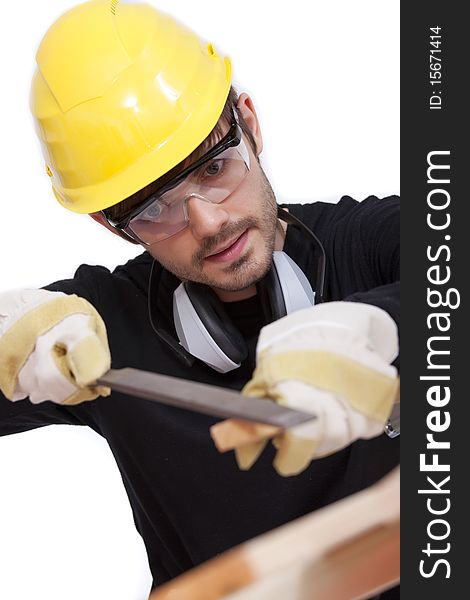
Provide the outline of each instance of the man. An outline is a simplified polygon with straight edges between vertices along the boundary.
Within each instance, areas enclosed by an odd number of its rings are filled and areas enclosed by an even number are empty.
[[[360,204],[346,197],[337,205],[289,206],[289,212],[315,231],[320,244],[280,219],[273,191],[257,159],[262,149],[261,132],[253,103],[247,94],[237,95],[231,87],[231,63],[181,25],[148,6],[94,1],[71,10],[48,31],[38,52],[38,69],[33,82],[32,105],[55,195],[62,204],[73,211],[87,213],[116,234],[144,247],[147,252],[111,273],[97,267],[80,267],[74,279],[53,284],[45,290],[5,294],[1,300],[0,386],[6,398],[1,399],[0,431],[5,434],[51,423],[85,423],[107,439],[120,468],[139,532],[145,541],[155,586],[236,544],[372,484],[398,461],[398,443],[382,434],[396,392],[396,373],[389,363],[396,359],[398,306],[397,200],[369,198]],[[271,444],[239,448],[236,457],[217,454],[207,432],[216,419],[148,403],[104,390],[89,387],[110,365],[116,368],[131,366],[262,395],[319,415],[318,423],[294,430],[276,441],[278,453]],[[315,291],[316,306],[280,319],[287,303],[283,272],[287,273],[302,294],[302,272]],[[193,323],[204,332],[193,343]],[[323,248],[326,253],[326,272],[322,272]],[[198,350],[205,342],[212,350]]]

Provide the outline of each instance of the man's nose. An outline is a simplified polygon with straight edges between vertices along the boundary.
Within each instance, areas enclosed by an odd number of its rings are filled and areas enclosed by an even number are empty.
[[[187,207],[189,219],[189,226],[195,238],[199,240],[216,235],[221,231],[230,218],[228,213],[225,209],[222,204],[216,204],[206,200],[197,196],[191,196],[187,202]]]

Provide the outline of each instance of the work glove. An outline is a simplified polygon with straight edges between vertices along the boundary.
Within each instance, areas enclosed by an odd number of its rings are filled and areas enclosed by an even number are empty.
[[[257,365],[252,378],[242,391],[246,395],[271,399],[286,407],[316,414],[316,419],[291,428],[273,440],[277,453],[273,464],[278,473],[284,476],[297,474],[304,470],[313,459],[331,454],[347,446],[356,440],[372,438],[382,433],[398,392],[398,380],[396,368],[390,365],[398,353],[397,327],[389,315],[381,309],[365,304],[341,301],[325,303],[293,313],[263,328],[257,344]],[[256,460],[267,442],[262,441],[240,446],[235,450],[238,464],[241,469],[249,469]]]
[[[0,294],[0,389],[7,398],[15,402],[27,397],[35,404],[48,400],[61,404],[72,405],[111,393],[108,387],[87,387],[110,368],[110,354],[104,322],[94,307],[86,300],[77,296],[43,290],[18,290]]]

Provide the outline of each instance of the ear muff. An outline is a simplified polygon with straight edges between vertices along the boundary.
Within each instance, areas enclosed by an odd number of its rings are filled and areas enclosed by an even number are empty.
[[[224,308],[223,304],[211,288],[203,284],[192,282],[187,282],[183,285],[198,316],[201,320],[210,335],[221,350],[235,362],[240,363],[247,357],[247,350],[244,338],[232,322]]]
[[[180,343],[189,353],[198,358],[219,372],[227,372],[239,367],[241,363],[247,356],[247,349],[245,341],[241,334],[233,324],[223,307],[223,303],[218,298],[212,289],[202,284],[191,282],[180,283],[173,296],[173,313],[175,326]]]
[[[180,284],[173,294],[173,311],[175,327],[181,344],[190,354],[201,360],[219,372],[227,372],[237,368],[247,356],[246,342],[225,311],[222,303],[212,289],[200,283],[186,282]],[[257,287],[266,323],[279,319],[289,313],[312,305],[314,294],[307,279],[295,262],[282,252],[273,252],[273,265],[263,280],[258,283]]]

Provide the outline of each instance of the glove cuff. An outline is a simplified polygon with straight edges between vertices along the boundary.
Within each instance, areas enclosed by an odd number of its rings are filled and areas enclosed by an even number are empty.
[[[260,397],[270,397],[281,403],[285,403],[286,399],[280,396],[278,385],[281,381],[295,380],[327,391],[346,399],[353,409],[382,423],[386,422],[398,392],[399,382],[397,376],[388,376],[342,355],[321,351],[307,351],[303,350],[278,353],[262,353],[252,379],[243,390],[244,395]],[[396,373],[395,367],[389,367],[391,372]]]

